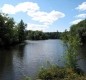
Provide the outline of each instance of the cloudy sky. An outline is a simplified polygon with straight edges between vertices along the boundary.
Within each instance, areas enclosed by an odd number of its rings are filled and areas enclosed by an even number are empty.
[[[57,30],[62,32],[63,31],[66,29],[70,30],[69,29],[69,28],[72,24],[76,24],[82,20],[86,18],[86,0],[1,0],[0,3],[0,12],[2,12],[8,14],[9,14],[9,16],[13,17],[16,22],[19,22],[22,18],[24,22],[27,23],[27,29],[30,30],[41,30],[46,32],[50,32],[57,31]]]

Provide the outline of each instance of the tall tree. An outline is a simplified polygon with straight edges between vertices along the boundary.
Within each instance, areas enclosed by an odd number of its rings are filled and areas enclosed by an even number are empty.
[[[13,18],[10,18],[6,15],[0,14],[0,39],[1,45],[10,45],[12,43],[13,33],[13,28],[15,23]]]
[[[23,22],[23,21],[22,19],[18,25],[18,32],[19,42],[21,42],[25,40],[25,29],[27,25]]]

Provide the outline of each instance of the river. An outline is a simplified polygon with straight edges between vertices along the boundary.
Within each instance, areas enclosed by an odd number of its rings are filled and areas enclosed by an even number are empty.
[[[51,64],[56,64],[60,66],[64,66],[64,57],[63,59],[65,48],[62,41],[60,40],[44,40],[34,41],[26,40],[26,44],[17,45],[17,46],[6,49],[1,49],[0,52],[0,80],[21,80],[25,77],[28,76],[32,78],[35,78],[39,71],[42,67],[46,67],[50,65]],[[80,60],[78,63],[81,68],[84,69],[86,68],[86,62],[85,60],[85,64],[83,60]],[[79,64],[82,63],[82,65]],[[83,64],[84,66],[84,67],[82,66]]]

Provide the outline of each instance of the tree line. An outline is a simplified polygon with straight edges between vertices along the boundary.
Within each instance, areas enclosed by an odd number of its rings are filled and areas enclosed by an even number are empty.
[[[64,32],[57,32],[59,31],[55,32],[44,32],[40,31],[36,30],[38,31],[26,30],[27,24],[26,25],[22,19],[19,23],[16,23],[14,20],[14,19],[3,13],[0,13],[0,46],[5,46],[17,44],[22,42],[27,39],[32,40],[38,40],[53,39],[59,39],[64,38],[64,40],[68,40],[68,37],[71,33],[71,36],[75,36],[75,35],[79,36],[80,40],[82,44],[86,43],[86,19],[75,25],[73,25],[70,27],[70,31],[65,30]]]
[[[26,30],[27,24],[26,25],[22,19],[19,23],[16,23],[13,18],[9,17],[7,14],[1,13],[0,14],[0,46],[8,46],[17,44],[22,42],[27,39],[32,40],[38,40],[53,39],[59,39],[60,37],[60,35],[61,33],[57,31],[58,32],[48,32],[36,31]]]
[[[33,40],[39,40],[52,39],[60,39],[60,35],[61,33],[57,31],[58,32],[44,32],[40,31],[36,30],[38,31],[27,30],[27,34],[26,39]]]

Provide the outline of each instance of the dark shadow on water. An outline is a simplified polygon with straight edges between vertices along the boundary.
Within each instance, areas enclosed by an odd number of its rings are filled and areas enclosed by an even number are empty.
[[[1,80],[6,80],[7,77],[9,80],[13,79],[13,74],[14,76],[13,71],[13,65],[12,67],[13,63],[12,65],[12,59],[13,57],[9,50],[0,50],[0,75],[1,79],[0,77]],[[1,76],[2,76],[2,77],[1,78]]]
[[[14,74],[16,74],[14,69],[13,60],[14,55],[17,54],[18,56],[18,58],[23,59],[23,55],[24,57],[23,53],[24,47],[26,45],[16,45],[18,46],[10,47],[0,48],[0,80],[16,80],[16,75]]]
[[[79,57],[78,55],[79,59],[78,64],[80,68],[81,70],[82,68],[82,71],[86,73],[86,45],[84,45],[80,47],[79,50]]]

